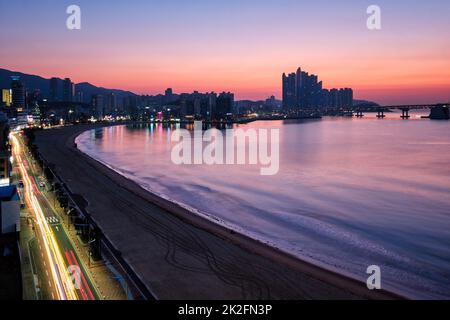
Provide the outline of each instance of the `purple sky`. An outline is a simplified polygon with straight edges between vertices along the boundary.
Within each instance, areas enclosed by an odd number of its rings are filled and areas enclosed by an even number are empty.
[[[96,85],[125,89],[140,93],[158,93],[171,86],[177,92],[197,90],[202,91],[234,91],[238,98],[265,98],[271,94],[281,97],[281,73],[295,70],[299,65],[305,70],[319,75],[326,87],[354,87],[356,98],[375,100],[382,103],[438,102],[450,101],[450,1],[377,1],[279,1],[253,0],[229,1],[194,0],[174,1],[123,0],[105,1],[20,0],[10,1],[0,0],[0,39],[2,46],[0,53],[0,67],[45,76],[71,77],[76,82],[88,81]],[[82,14],[82,30],[69,31],[66,27],[66,7],[71,4],[80,5]],[[382,10],[382,30],[371,31],[366,28],[366,8],[375,2]]]

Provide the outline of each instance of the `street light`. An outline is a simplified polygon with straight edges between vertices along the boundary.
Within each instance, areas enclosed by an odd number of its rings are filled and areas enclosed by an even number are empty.
[[[91,248],[91,244],[95,242],[96,241],[95,237],[93,240],[88,241],[88,265],[90,269],[91,263],[91,257],[92,253]]]

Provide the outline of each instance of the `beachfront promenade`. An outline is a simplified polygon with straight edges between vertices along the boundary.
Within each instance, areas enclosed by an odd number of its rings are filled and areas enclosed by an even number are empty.
[[[139,276],[143,282],[158,299],[320,299],[397,298],[383,291],[371,291],[366,288],[365,284],[348,279],[308,264],[240,235],[232,233],[222,227],[213,224],[198,217],[143,190],[139,186],[84,155],[74,147],[74,138],[82,132],[100,125],[79,125],[41,131],[36,134],[36,143],[42,156],[50,163],[54,164],[56,172],[64,181],[73,193],[82,197],[88,204],[86,209],[108,238],[121,253],[123,257]]]

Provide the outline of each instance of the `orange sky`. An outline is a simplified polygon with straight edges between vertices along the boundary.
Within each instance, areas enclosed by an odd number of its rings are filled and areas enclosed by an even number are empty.
[[[304,70],[319,75],[325,88],[340,87],[353,87],[356,98],[374,100],[380,103],[418,103],[450,101],[450,20],[445,14],[450,8],[449,2],[436,0],[422,3],[379,1],[383,15],[383,30],[371,31],[366,28],[365,6],[359,1],[349,1],[339,5],[285,0],[278,2],[267,0],[242,2],[234,1],[224,4],[199,1],[188,3],[175,1],[168,3],[136,1],[133,7],[122,0],[117,0],[112,6],[105,1],[79,1],[83,16],[82,31],[68,31],[65,27],[64,4],[51,0],[43,3],[28,2],[27,7],[14,2],[1,2],[0,18],[4,23],[0,32],[1,43],[6,44],[0,51],[0,67],[47,77],[69,77],[76,82],[89,82],[100,86],[130,90],[137,93],[159,93],[171,86],[175,92],[206,91],[233,91],[238,99],[262,99],[272,95],[281,97],[281,73],[295,71],[299,65]]]

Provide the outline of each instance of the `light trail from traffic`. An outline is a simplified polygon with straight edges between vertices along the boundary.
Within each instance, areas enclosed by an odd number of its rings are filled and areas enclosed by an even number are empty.
[[[78,300],[77,292],[72,280],[72,276],[68,271],[68,267],[65,263],[60,249],[53,233],[46,219],[42,209],[34,193],[35,184],[34,184],[29,176],[22,157],[20,144],[15,134],[11,134],[10,136],[12,143],[12,151],[21,175],[24,186],[25,201],[30,209],[32,209],[36,223],[39,232],[35,235],[39,235],[44,246],[45,254],[49,262],[50,272],[52,280],[55,285],[57,295],[59,300]]]

